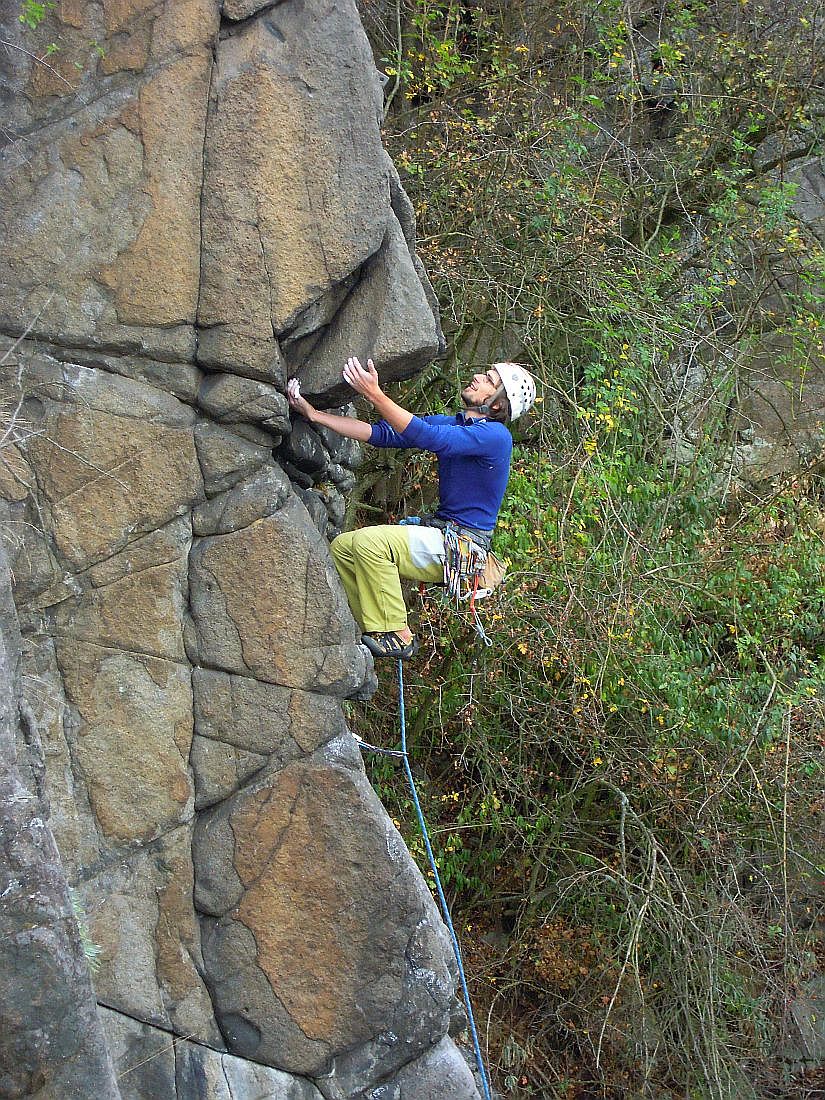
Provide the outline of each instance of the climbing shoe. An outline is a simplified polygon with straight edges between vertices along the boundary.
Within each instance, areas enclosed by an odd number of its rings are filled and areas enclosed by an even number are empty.
[[[395,632],[390,631],[378,633],[363,634],[361,640],[374,657],[389,657],[404,660],[412,658],[419,651],[419,644],[416,637],[405,643]]]

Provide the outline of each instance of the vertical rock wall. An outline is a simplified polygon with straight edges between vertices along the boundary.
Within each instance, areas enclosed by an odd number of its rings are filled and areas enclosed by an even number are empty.
[[[438,352],[442,342],[431,290],[416,255],[410,206],[380,140],[381,86],[352,0],[152,0],[63,1],[34,32],[21,28],[16,2],[2,0],[2,95],[9,119],[0,150],[0,205],[5,263],[0,266],[0,386],[5,430],[0,447],[0,507],[23,636],[23,687],[43,761],[25,749],[23,765],[48,796],[59,852],[101,954],[94,985],[123,1097],[414,1098],[475,1098],[472,1076],[448,1035],[456,980],[448,941],[425,884],[368,783],[342,707],[347,697],[372,689],[372,671],[331,564],[325,537],[339,529],[359,447],[290,421],[284,383],[292,373],[327,407],[341,406],[340,365],[346,354],[374,354],[387,378],[410,374]]]
[[[64,871],[48,821],[48,803],[44,796],[39,739],[20,696],[21,642],[5,552],[0,546],[0,1096],[44,1100],[54,1097],[93,1096],[102,1100],[120,1100],[112,1065],[98,1013]],[[23,758],[21,770],[18,761],[18,744]]]

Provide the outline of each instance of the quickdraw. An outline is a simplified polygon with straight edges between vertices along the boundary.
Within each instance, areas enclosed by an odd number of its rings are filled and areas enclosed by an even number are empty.
[[[476,608],[476,600],[488,594],[488,590],[480,588],[480,580],[487,561],[488,551],[471,537],[453,524],[448,524],[444,529],[444,581],[448,599],[455,601],[457,607],[468,601],[476,632],[485,645],[492,646],[493,642],[485,632]]]

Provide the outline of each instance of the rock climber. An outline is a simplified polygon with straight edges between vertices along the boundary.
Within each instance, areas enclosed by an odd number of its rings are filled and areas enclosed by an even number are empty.
[[[364,366],[353,356],[345,364],[341,377],[372,405],[381,419],[373,424],[315,409],[301,394],[297,378],[288,382],[288,397],[291,407],[313,424],[323,426],[340,434],[380,448],[417,448],[435,453],[438,461],[439,505],[434,514],[415,524],[369,526],[341,534],[331,542],[331,552],[354,616],[363,630],[362,641],[375,657],[411,658],[419,650],[418,642],[409,628],[400,577],[433,583],[442,581],[444,566],[444,531],[449,523],[488,550],[509,475],[513,439],[505,423],[515,420],[533,405],[536,391],[534,379],[523,367],[513,363],[496,363],[484,372],[476,373],[460,393],[464,408],[454,415],[415,415],[400,406],[381,390],[378,373],[371,358]]]

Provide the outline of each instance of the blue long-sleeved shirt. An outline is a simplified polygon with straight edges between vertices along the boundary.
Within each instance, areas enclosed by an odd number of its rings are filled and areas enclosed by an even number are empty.
[[[439,499],[438,517],[453,520],[460,524],[482,530],[493,531],[508,481],[513,438],[504,423],[491,419],[467,418],[460,412],[453,416],[440,415],[414,416],[403,433],[396,432],[384,419],[374,423],[369,441],[373,446],[388,448],[419,448],[436,454],[438,461]]]

